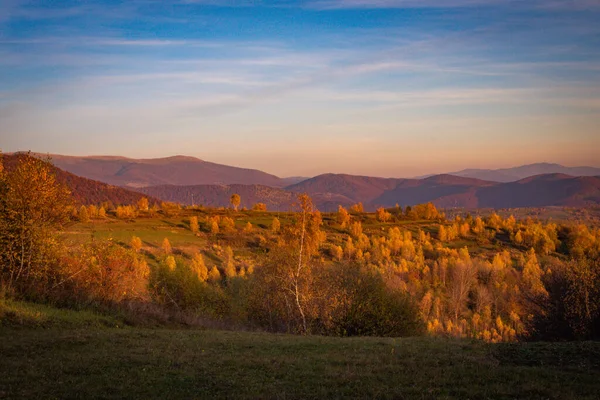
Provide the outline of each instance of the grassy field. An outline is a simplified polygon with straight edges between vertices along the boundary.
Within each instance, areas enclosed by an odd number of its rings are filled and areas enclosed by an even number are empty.
[[[600,392],[600,342],[495,344],[424,337],[395,339],[306,337],[252,332],[237,332],[174,328],[149,329],[125,326],[116,318],[91,313],[60,310],[31,304],[2,302],[0,310],[0,398],[278,398],[282,399],[331,398],[361,398],[554,399],[597,399]]]

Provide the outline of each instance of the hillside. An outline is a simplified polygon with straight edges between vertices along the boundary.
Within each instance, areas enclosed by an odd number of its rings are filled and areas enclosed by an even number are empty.
[[[314,196],[323,196],[327,197],[332,195],[343,196],[341,200],[345,200],[350,203],[354,203],[358,202],[369,203],[373,200],[387,191],[394,189],[398,183],[405,180],[390,178],[382,178],[363,176],[356,176],[344,174],[324,174],[303,181],[285,188],[289,190],[300,193],[307,193]]]
[[[294,199],[293,193],[285,190],[261,185],[199,185],[185,186],[161,185],[159,186],[146,187],[138,189],[142,192],[165,201],[169,201],[176,202],[188,205],[194,204],[215,207],[226,206],[230,206],[230,198],[232,194],[236,193],[240,195],[241,201],[240,207],[250,208],[255,204],[261,202],[267,205],[268,210],[279,211],[289,211]]]
[[[148,197],[147,195],[120,187],[111,185],[94,180],[81,177],[65,171],[60,168],[53,166],[58,181],[65,184],[71,190],[73,197],[77,203],[84,204],[97,204],[108,201],[115,205],[124,204],[133,204],[143,197]],[[4,155],[3,159],[5,167],[9,170],[15,166],[19,157],[26,157],[26,155],[20,154],[15,154],[11,155]],[[155,197],[149,197],[150,202],[160,202]]]
[[[58,155],[51,155],[52,161],[56,166],[74,174],[80,176],[114,185],[137,188],[141,187],[162,185],[237,184],[257,184],[278,187],[286,186],[287,181],[273,175],[257,170],[234,167],[205,161],[193,157],[179,156],[151,159],[135,159],[111,156],[91,156],[81,157]]]
[[[250,399],[261,398],[309,399],[318,398],[396,398],[409,399],[438,398],[452,399],[479,398],[544,398],[597,399],[600,346],[597,342],[487,344],[475,341],[434,338],[339,338],[181,328],[146,328],[130,327],[115,318],[82,311],[61,310],[27,303],[0,303],[0,353],[3,357],[0,367],[0,393],[3,398],[137,398],[152,399],[201,397]],[[11,320],[20,321],[15,327]]]
[[[514,182],[528,177],[546,174],[562,174],[574,176],[595,176],[600,175],[600,168],[581,166],[583,167],[566,167],[559,164],[551,163],[536,163],[512,168],[494,169],[468,169],[449,173],[452,175],[498,182]]]

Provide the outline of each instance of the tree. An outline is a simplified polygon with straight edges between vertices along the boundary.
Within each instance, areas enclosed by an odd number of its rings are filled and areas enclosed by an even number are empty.
[[[278,233],[280,229],[280,222],[278,218],[276,217],[272,220],[271,231],[274,233]]]
[[[447,235],[446,230],[443,225],[439,225],[438,234],[438,240],[442,241],[440,242],[445,242],[447,239]]]
[[[391,218],[391,213],[387,212],[383,207],[381,207],[376,210],[376,219],[381,222],[386,222],[390,220]]]
[[[198,233],[199,229],[198,218],[197,216],[192,216],[191,218],[190,216],[189,223],[191,232],[195,234]]]
[[[78,217],[79,221],[83,223],[85,223],[89,222],[90,219],[87,207],[86,207],[82,205],[79,210]]]
[[[210,223],[210,230],[212,234],[218,234],[219,232],[219,225],[217,221],[217,220],[212,219]]]
[[[143,197],[139,199],[137,203],[138,209],[141,211],[148,211],[149,207],[149,203],[147,198],[145,197]]]
[[[54,236],[55,231],[60,229],[64,223],[68,221],[71,196],[66,186],[58,182],[53,169],[47,161],[25,155],[19,157],[15,167],[8,171],[1,171],[0,176],[0,264],[3,280],[10,286],[19,281],[35,279],[47,279],[50,267],[52,249],[55,245]]]
[[[309,333],[309,321],[314,317],[316,290],[313,284],[315,263],[314,257],[318,252],[324,237],[320,227],[322,223],[322,216],[313,206],[312,201],[308,195],[304,194],[299,196],[297,206],[299,210],[293,223],[285,227],[280,243],[269,252],[269,257],[266,263],[254,273],[253,280],[255,284],[255,299],[261,312],[271,321],[275,318],[287,324],[288,330],[303,333]]]
[[[220,281],[221,279],[221,275],[219,271],[216,266],[213,266],[210,271],[209,274],[208,279],[209,281],[214,283]]]
[[[267,211],[267,205],[264,203],[256,203],[252,208],[253,211]]]
[[[340,225],[342,229],[346,228],[349,225],[350,221],[350,215],[346,209],[343,206],[339,205],[337,218]]]
[[[239,194],[233,194],[230,199],[230,202],[231,204],[237,212],[237,210],[241,202],[241,198],[240,198]]]
[[[165,237],[163,240],[161,247],[161,248],[166,255],[167,253],[167,255],[172,253],[172,248],[168,238]]]
[[[355,213],[362,213],[364,212],[364,208],[362,202],[360,202],[355,204],[350,207],[350,212]]]
[[[197,277],[200,282],[204,282],[207,281],[209,273],[208,269],[205,264],[203,257],[200,253],[195,253],[192,258],[191,263],[191,268]]]
[[[225,250],[224,271],[227,278],[232,278],[236,276],[236,268],[235,268],[233,252],[230,246],[227,246]]]
[[[534,249],[531,248],[526,255],[525,262],[523,266],[522,277],[525,288],[531,292],[534,296],[547,297],[548,293],[545,288],[541,280],[543,273],[539,265]]]
[[[133,236],[130,242],[131,247],[137,252],[138,252],[141,250],[142,246],[142,241],[139,237],[135,236]]]
[[[353,237],[358,239],[359,238],[363,235],[362,225],[360,221],[356,221],[352,223],[350,227],[350,232]]]
[[[253,231],[253,227],[252,223],[248,221],[243,230],[245,234],[246,233],[251,233]]]
[[[107,218],[106,217],[106,212],[104,207],[100,207],[98,211],[98,218],[103,219]]]

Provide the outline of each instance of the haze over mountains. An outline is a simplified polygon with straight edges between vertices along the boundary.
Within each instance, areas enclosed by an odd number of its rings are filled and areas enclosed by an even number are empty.
[[[52,162],[58,167],[74,174],[84,177],[116,185],[135,188],[167,184],[172,185],[227,184],[257,184],[275,187],[284,187],[292,182],[258,170],[235,167],[204,161],[194,157],[179,156],[151,159],[135,159],[113,156],[91,156],[81,157],[58,155],[51,155]]]
[[[588,167],[569,168],[556,164],[534,164],[514,168],[494,170],[467,170],[415,179],[383,178],[342,174],[325,174],[306,179],[298,178],[282,178],[257,170],[240,168],[208,162],[191,157],[179,156],[155,159],[133,159],[122,157],[102,156],[80,157],[53,155],[51,160],[56,166],[76,175],[115,185],[129,188],[161,200],[178,202],[184,204],[200,204],[208,206],[228,206],[231,194],[238,193],[242,199],[242,206],[249,207],[258,202],[265,203],[270,210],[288,211],[296,193],[308,193],[321,211],[335,211],[339,205],[348,206],[361,201],[368,211],[380,206],[392,207],[396,204],[403,206],[432,202],[440,207],[493,208],[560,206],[586,206],[600,204],[600,168]],[[571,174],[546,172],[555,170],[571,172]],[[79,187],[90,187],[89,183],[79,183]],[[123,196],[130,198],[132,194]]]
[[[562,174],[574,176],[600,176],[600,168],[581,166],[583,167],[566,167],[559,164],[551,163],[536,163],[512,168],[494,169],[467,169],[448,173],[452,175],[498,182],[514,182],[528,177],[545,174]]]

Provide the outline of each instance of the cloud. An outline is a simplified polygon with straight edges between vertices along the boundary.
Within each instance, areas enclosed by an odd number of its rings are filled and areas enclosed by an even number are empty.
[[[375,9],[380,8],[440,8],[495,7],[501,6],[506,7],[519,7],[523,9],[568,10],[587,10],[600,9],[600,3],[596,0],[485,0],[309,0],[304,4],[310,8],[321,10],[352,9],[357,8]]]

